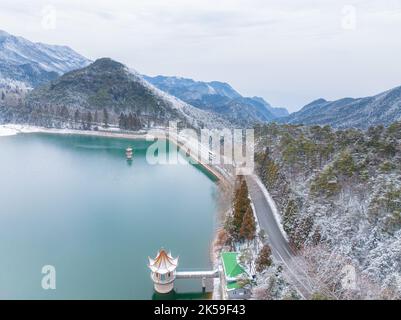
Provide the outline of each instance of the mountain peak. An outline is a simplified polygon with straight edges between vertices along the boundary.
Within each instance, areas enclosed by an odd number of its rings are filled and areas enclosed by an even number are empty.
[[[0,30],[0,44],[6,41],[11,37],[12,37],[9,33],[3,30]]]
[[[328,102],[327,100],[323,98],[318,98],[320,99],[317,99],[308,104],[309,105],[315,105],[324,103]]]
[[[90,61],[66,46],[52,45],[32,42],[22,37],[13,35],[3,30],[0,30],[0,79],[6,80],[9,79],[20,81],[29,87],[34,87],[72,70],[78,69],[88,65]],[[34,75],[30,70],[35,70]]]
[[[103,57],[105,58],[100,58],[96,60],[91,64],[87,67],[93,68],[110,69],[126,69],[126,66],[121,63],[114,60],[108,57]]]

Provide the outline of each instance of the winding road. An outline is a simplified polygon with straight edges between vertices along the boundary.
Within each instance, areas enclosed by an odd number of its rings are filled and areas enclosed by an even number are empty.
[[[274,202],[266,188],[256,174],[245,175],[251,200],[253,204],[260,228],[266,232],[267,240],[272,250],[273,258],[282,264],[286,275],[297,290],[300,296],[304,299],[309,299],[312,295],[313,291],[309,285],[309,278],[305,271],[296,263],[295,254],[291,248],[286,238],[285,233],[281,225],[279,215]],[[208,147],[204,147],[200,151],[200,163],[222,181],[232,181],[233,177],[226,177],[225,174],[227,174],[224,169],[217,165],[212,166],[208,164],[210,151]],[[179,146],[184,143],[188,146],[192,145],[198,141],[193,142],[191,137],[178,136],[169,134],[169,139]],[[195,146],[192,150],[197,150]]]
[[[309,299],[312,294],[312,290],[304,282],[304,276],[307,277],[304,271],[299,268],[293,259],[295,255],[283,233],[278,221],[274,213],[275,208],[273,208],[267,197],[268,192],[260,180],[256,175],[248,175],[246,179],[248,186],[250,196],[255,209],[260,228],[266,232],[267,240],[272,250],[273,255],[276,260],[282,263],[288,276],[289,276],[291,281],[297,289],[299,294],[305,299]],[[301,280],[299,274],[303,275]]]

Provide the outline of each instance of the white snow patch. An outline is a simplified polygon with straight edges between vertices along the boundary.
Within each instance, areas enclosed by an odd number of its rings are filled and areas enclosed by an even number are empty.
[[[0,137],[5,136],[11,136],[17,134],[18,132],[10,128],[8,128],[4,126],[0,126]]]
[[[12,124],[9,124],[5,125],[0,125],[0,136],[10,136],[15,135],[19,133],[28,133],[39,132],[44,131],[37,127],[24,125]]]

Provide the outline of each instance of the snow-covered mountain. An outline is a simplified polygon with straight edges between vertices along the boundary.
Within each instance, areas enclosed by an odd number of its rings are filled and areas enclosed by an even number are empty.
[[[65,46],[51,45],[40,43],[34,43],[24,38],[15,36],[0,30],[0,78],[5,82],[22,82],[28,87],[33,87],[49,81],[67,72],[87,66],[91,61]]]
[[[305,106],[299,111],[294,113],[287,117],[281,119],[281,122],[285,122],[294,124],[317,125],[330,125],[337,128],[347,128],[351,127],[360,128],[368,128],[368,127],[381,124],[386,126],[401,119],[401,87],[397,87],[387,91],[371,97],[359,98],[346,98],[335,101],[327,101],[323,99],[319,99]]]
[[[250,98],[244,97],[226,83],[216,81],[206,82],[197,81],[190,79],[175,77],[158,76],[154,77],[144,76],[144,79],[160,89],[198,108],[216,113],[221,115],[235,123],[244,124],[250,124],[260,122],[268,122],[280,117],[288,115],[288,111],[283,108],[274,108],[262,98],[256,97]]]
[[[0,30],[0,88],[5,97],[0,104],[17,105],[29,90],[48,83],[71,71],[81,69],[89,65],[92,62],[66,46],[49,45],[41,43],[34,43],[21,37],[15,36]],[[223,119],[228,123],[244,126],[251,125],[255,123],[268,122],[282,116],[288,115],[287,109],[275,108],[261,98],[256,97],[252,98],[243,97],[228,84],[216,81],[210,82],[198,82],[193,80],[173,77],[144,77],[143,84],[152,86],[152,90],[160,95],[165,95],[166,99],[179,101],[178,105],[185,105],[185,110],[191,110],[192,114],[198,113],[197,119],[202,118],[207,114],[210,118]],[[138,78],[142,77],[137,73]]]
[[[86,67],[69,72],[48,83],[38,87],[29,92],[17,108],[9,107],[3,109],[3,122],[26,123],[48,126],[64,126],[79,125],[89,117],[95,119],[95,114],[109,113],[109,124],[117,125],[120,114],[134,114],[142,124],[167,125],[169,121],[175,121],[196,128],[206,127],[213,128],[225,127],[231,125],[217,115],[196,108],[156,88],[147,82],[136,72],[129,69],[124,65],[109,58],[101,58]],[[0,107],[0,119],[2,111]]]

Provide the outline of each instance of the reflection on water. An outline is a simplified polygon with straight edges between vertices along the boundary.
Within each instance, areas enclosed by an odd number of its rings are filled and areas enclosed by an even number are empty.
[[[211,293],[194,292],[180,293],[173,290],[173,291],[167,294],[160,294],[156,292],[153,293],[152,300],[200,300],[211,299]]]

